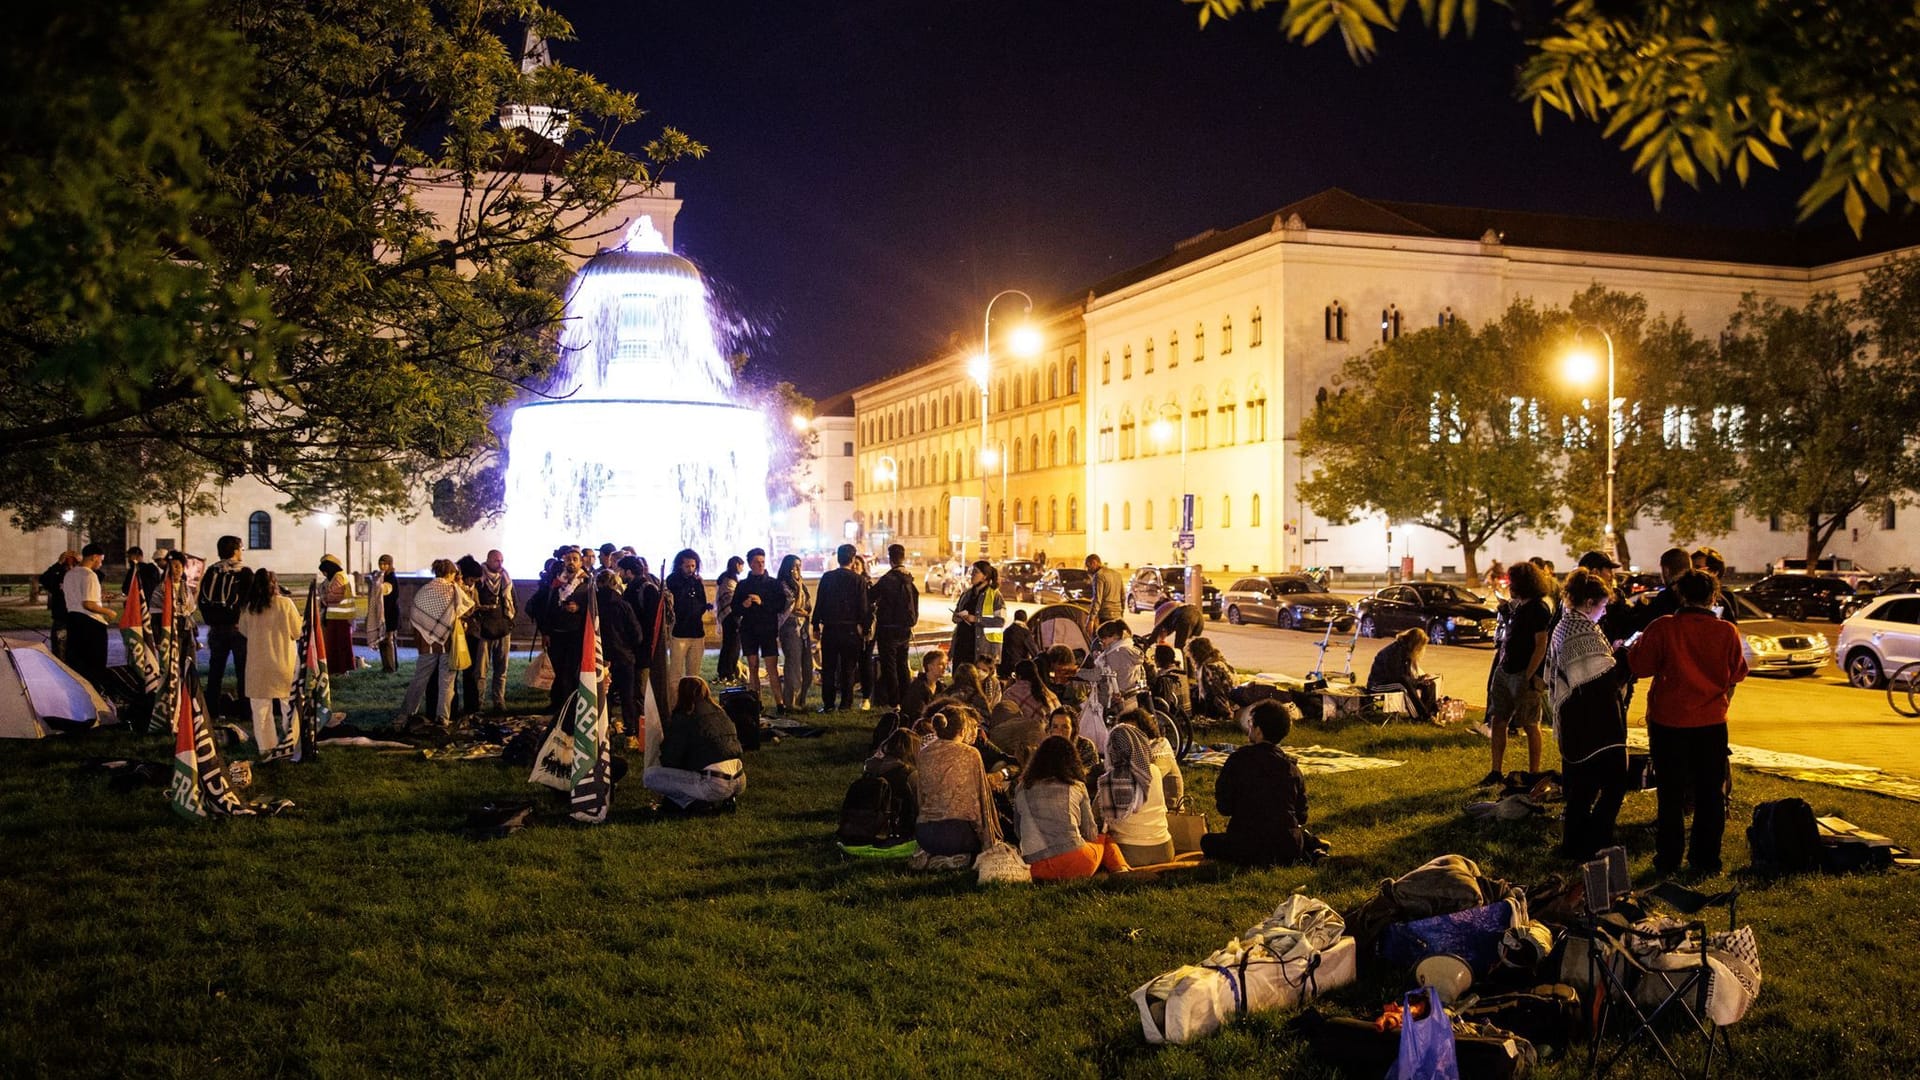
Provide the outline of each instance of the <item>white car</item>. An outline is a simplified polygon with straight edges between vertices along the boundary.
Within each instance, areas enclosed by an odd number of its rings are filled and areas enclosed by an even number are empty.
[[[1815,565],[1813,573],[1817,576],[1840,578],[1856,589],[1863,589],[1863,584],[1871,581],[1878,575],[1859,566],[1849,558],[1842,556],[1826,556],[1819,559]],[[1775,560],[1769,568],[1773,574],[1807,573],[1807,560],[1803,557],[1782,557]]]
[[[1851,685],[1867,689],[1877,689],[1885,686],[1888,675],[1909,663],[1920,662],[1920,594],[1897,594],[1877,598],[1845,620],[1841,628],[1836,649],[1837,658]]]

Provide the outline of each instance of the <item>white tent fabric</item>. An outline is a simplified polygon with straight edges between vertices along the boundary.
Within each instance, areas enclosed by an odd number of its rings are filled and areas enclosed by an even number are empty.
[[[92,726],[117,722],[115,709],[83,678],[40,645],[0,642],[6,661],[0,665],[0,738],[41,738],[53,732],[46,720],[66,721],[57,727]]]

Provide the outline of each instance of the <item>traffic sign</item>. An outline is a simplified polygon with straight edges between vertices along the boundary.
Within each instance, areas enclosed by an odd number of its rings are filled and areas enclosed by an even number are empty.
[[[1177,550],[1190,551],[1194,549],[1195,543],[1195,534],[1191,531],[1182,531],[1177,536],[1174,546]]]

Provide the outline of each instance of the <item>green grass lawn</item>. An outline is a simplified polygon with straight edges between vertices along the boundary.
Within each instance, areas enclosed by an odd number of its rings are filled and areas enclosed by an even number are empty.
[[[1485,827],[1459,813],[1485,763],[1485,742],[1468,734],[1408,726],[1297,730],[1294,738],[1407,761],[1403,768],[1309,779],[1315,824],[1340,856],[1323,867],[1195,874],[1146,886],[1097,882],[980,890],[968,874],[924,874],[842,858],[830,840],[840,798],[864,752],[871,713],[828,717],[829,737],[781,742],[749,757],[750,783],[736,816],[654,819],[630,781],[605,827],[542,825],[500,842],[469,842],[458,833],[466,809],[491,798],[529,796],[524,770],[348,749],[327,750],[316,763],[262,768],[256,794],[291,796],[301,808],[285,818],[188,824],[173,816],[157,788],[119,796],[75,769],[87,754],[167,755],[164,739],[118,735],[0,745],[0,1076],[743,1076],[1058,1075],[1144,1077],[1323,1076],[1282,1015],[1258,1016],[1189,1047],[1148,1047],[1127,993],[1163,970],[1205,955],[1299,889],[1344,909],[1384,879],[1451,850],[1519,883],[1567,869],[1546,856],[1558,827],[1548,819]],[[1900,995],[1920,954],[1920,889],[1911,874],[1746,882],[1740,910],[1759,932],[1766,984],[1737,1034],[1739,1077],[1907,1076],[1920,1043]],[[1747,864],[1742,828],[1755,802],[1791,793],[1896,838],[1920,839],[1920,805],[1740,773],[1726,863]],[[397,704],[406,676],[360,672],[334,683],[354,722],[382,724]],[[1330,999],[1335,1007],[1370,1014],[1403,986],[1403,973],[1382,971]],[[1649,862],[1651,795],[1632,796],[1622,817],[1637,871]],[[1214,774],[1194,769],[1188,786],[1207,797]],[[1573,1064],[1555,1064],[1540,1075],[1577,1076]]]

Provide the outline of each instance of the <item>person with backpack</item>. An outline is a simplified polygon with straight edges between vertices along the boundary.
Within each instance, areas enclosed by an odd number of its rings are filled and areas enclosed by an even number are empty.
[[[990,736],[993,742],[1004,749],[1024,765],[1044,736],[1047,717],[1060,704],[1041,680],[1032,660],[1023,660],[1015,669],[1001,701],[992,714]]]
[[[1164,644],[1154,646],[1151,655],[1152,674],[1148,681],[1149,689],[1157,704],[1165,709],[1174,720],[1190,725],[1193,713],[1191,691],[1178,648]]]
[[[68,609],[64,588],[64,580],[69,570],[79,564],[81,555],[76,551],[69,550],[62,553],[60,557],[43,572],[38,579],[39,587],[44,594],[51,622],[49,637],[49,650],[53,656],[65,660],[66,628]]]
[[[734,722],[715,701],[705,679],[684,676],[678,684],[674,710],[665,720],[658,764],[643,771],[642,782],[646,789],[664,797],[660,809],[691,811],[731,809],[746,783],[742,750]]]
[[[246,639],[237,630],[239,611],[244,600],[247,581],[240,576],[246,571],[242,561],[242,542],[238,536],[226,535],[216,541],[219,561],[207,568],[200,581],[197,605],[201,618],[208,628],[208,679],[203,689],[210,709],[220,699],[222,685],[230,660],[235,670],[235,697],[245,698]]]
[[[913,631],[919,620],[919,591],[912,574],[905,569],[906,550],[901,544],[891,544],[886,551],[890,567],[873,585],[870,592],[874,617],[874,642],[878,670],[874,698],[887,708],[900,708],[912,676],[909,669],[908,650]]]
[[[916,759],[920,741],[910,729],[897,727],[884,738],[863,764],[862,775],[851,784],[843,802],[836,840],[845,847],[893,848],[914,839],[919,804]]]
[[[1627,689],[1633,678],[1623,650],[1617,652],[1603,629],[1612,596],[1603,578],[1589,569],[1577,569],[1562,586],[1568,607],[1552,637],[1547,666],[1554,732],[1561,749],[1565,809],[1563,839],[1555,854],[1582,863],[1613,844],[1614,824],[1627,790]]]
[[[1275,699],[1254,703],[1248,710],[1248,744],[1234,751],[1223,767],[1215,785],[1216,808],[1229,818],[1226,831],[1201,836],[1201,850],[1207,858],[1249,865],[1289,865],[1326,849],[1306,828],[1308,808],[1304,779],[1296,762],[1279,747],[1291,730],[1291,717],[1286,707]]]
[[[741,681],[740,663],[741,649],[741,612],[735,602],[736,590],[746,563],[740,556],[733,556],[728,558],[724,571],[715,579],[714,610],[721,629],[721,643],[717,661],[716,682],[722,685]]]
[[[1039,744],[1020,779],[1013,802],[1020,833],[1020,853],[1035,881],[1068,880],[1093,876],[1102,869],[1123,873],[1129,866],[1115,842],[1099,832],[1086,786],[1083,765],[1072,743],[1062,737],[1049,737]]]
[[[1647,726],[1658,797],[1654,870],[1664,875],[1678,872],[1684,847],[1691,870],[1705,876],[1719,873],[1725,818],[1724,786],[1728,768],[1728,707],[1736,685],[1749,674],[1738,629],[1711,611],[1719,585],[1710,573],[1690,569],[1673,582],[1683,605],[1678,613],[1655,619],[1626,653],[1633,675],[1653,679],[1648,695]],[[1692,838],[1688,845],[1686,815],[1689,796],[1693,804]]]
[[[1236,684],[1234,672],[1210,638],[1202,637],[1190,640],[1188,654],[1197,674],[1192,699],[1194,716],[1229,723],[1235,717],[1236,705],[1232,697]]]

